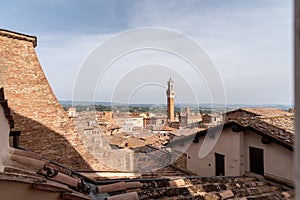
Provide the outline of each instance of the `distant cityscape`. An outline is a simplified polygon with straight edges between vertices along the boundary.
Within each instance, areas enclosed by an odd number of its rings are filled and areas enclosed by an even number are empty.
[[[82,111],[88,109],[94,109],[98,111],[111,111],[114,109],[118,109],[123,110],[127,109],[134,110],[143,109],[148,111],[150,107],[151,108],[156,108],[154,107],[166,109],[168,104],[162,103],[160,105],[154,104],[130,104],[110,102],[101,102],[83,101],[61,100],[59,100],[60,103],[67,112],[68,108],[73,106],[77,108],[77,111]],[[264,108],[276,108],[284,110],[288,110],[290,108],[295,106],[288,104],[225,104],[227,105],[215,104],[203,103],[198,105],[194,104],[176,104],[175,102],[174,106],[176,111],[184,108],[185,107],[190,107],[191,111],[196,110],[200,112],[214,112],[220,110],[224,110],[228,111],[243,107],[251,107],[255,108],[259,107]]]
[[[144,104],[132,104],[77,102],[62,102],[63,107],[58,101],[42,69],[35,51],[37,37],[3,29],[0,29],[0,70],[4,71],[0,75],[0,151],[1,199],[50,199],[109,200],[170,199],[294,199],[295,177],[295,114],[293,105],[237,105],[205,104],[196,105],[175,103],[176,91],[176,81],[171,78],[166,80],[165,102],[160,105]]]

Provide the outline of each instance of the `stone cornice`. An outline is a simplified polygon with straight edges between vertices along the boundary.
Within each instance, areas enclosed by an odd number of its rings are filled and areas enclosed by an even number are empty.
[[[0,36],[4,36],[10,38],[22,40],[28,41],[33,43],[33,46],[36,47],[37,45],[37,37],[35,36],[28,35],[12,31],[3,29],[0,29]]]

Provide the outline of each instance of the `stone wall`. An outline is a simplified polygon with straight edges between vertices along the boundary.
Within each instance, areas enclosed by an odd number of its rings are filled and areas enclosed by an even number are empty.
[[[77,170],[90,170],[92,169],[101,170],[102,165],[97,162],[86,150],[79,138],[74,124],[69,118],[56,98],[46,78],[38,60],[34,47],[37,43],[36,37],[31,36],[0,29],[0,87],[4,87],[5,95],[9,103],[15,123],[15,128],[21,130],[20,146],[41,154],[50,159],[61,163]]]

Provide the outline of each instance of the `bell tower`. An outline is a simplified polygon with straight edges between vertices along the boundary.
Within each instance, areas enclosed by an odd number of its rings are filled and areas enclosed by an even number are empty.
[[[168,123],[170,123],[174,121],[174,95],[175,97],[174,89],[174,84],[171,78],[171,76],[168,82],[168,89],[166,90],[167,98],[167,115]]]

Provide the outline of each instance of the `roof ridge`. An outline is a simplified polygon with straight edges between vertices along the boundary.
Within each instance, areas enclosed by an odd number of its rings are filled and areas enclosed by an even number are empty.
[[[27,41],[32,42],[34,47],[38,46],[37,45],[37,37],[35,36],[25,34],[9,30],[3,29],[0,28],[0,36],[2,36],[15,39],[23,40]]]

